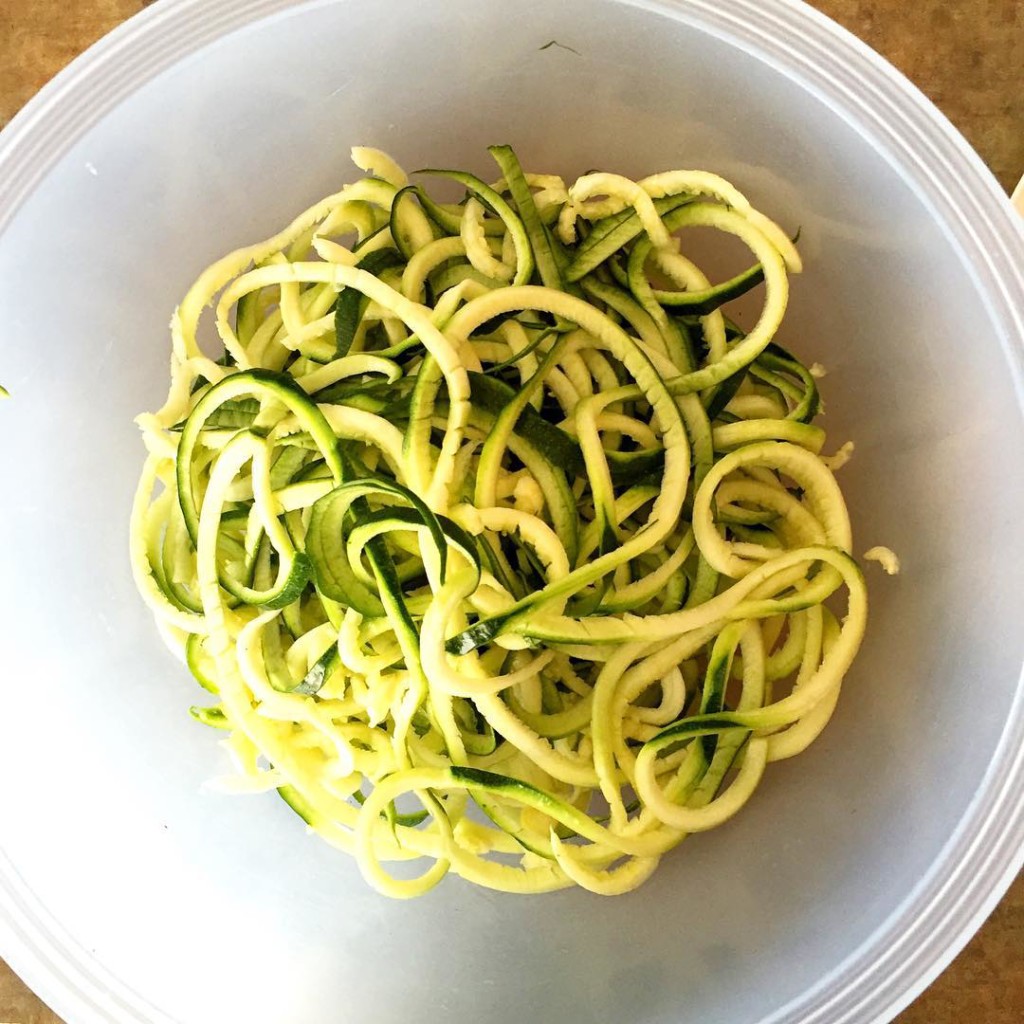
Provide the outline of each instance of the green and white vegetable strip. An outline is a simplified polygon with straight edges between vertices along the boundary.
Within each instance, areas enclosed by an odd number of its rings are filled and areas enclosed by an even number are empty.
[[[148,454],[132,511],[131,557],[136,580],[165,637],[216,703],[190,709],[196,720],[220,730],[237,770],[219,785],[239,793],[276,789],[314,833],[355,856],[366,879],[386,895],[420,895],[450,871],[495,890],[538,893],[575,885],[606,895],[635,889],[687,834],[720,825],[750,800],[770,762],[799,754],[826,726],[866,627],[866,593],[843,500],[824,449],[815,376],[776,342],[799,257],[788,236],[723,179],[698,171],[664,172],[639,181],[594,172],[567,186],[559,176],[526,174],[511,147],[495,146],[496,183],[462,171],[430,171],[465,191],[460,204],[435,200],[385,153],[357,147],[353,160],[371,174],[318,203],[269,240],[227,255],[202,274],[174,315],[170,395],[160,411],[138,417]],[[745,243],[756,261],[717,285],[684,252],[689,227],[718,228]],[[762,311],[748,332],[731,323],[719,307],[763,285]],[[216,361],[200,348],[200,321],[208,306],[224,350]],[[838,617],[822,603],[842,589],[846,608]],[[895,570],[892,554],[875,548],[870,555]],[[410,870],[388,863],[427,859]]]

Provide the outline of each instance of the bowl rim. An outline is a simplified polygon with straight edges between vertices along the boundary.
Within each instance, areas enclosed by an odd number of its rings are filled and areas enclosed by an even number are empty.
[[[1024,415],[1024,227],[992,174],[946,117],[891,64],[825,15],[796,0],[612,0],[703,30],[749,53],[807,89],[875,147],[922,200],[949,238],[988,306]],[[760,1024],[847,1024],[889,1021],[933,981],[981,925],[1024,864],[1024,670],[1009,715],[981,785],[954,832],[922,879],[876,930],[817,984],[763,1020]],[[339,0],[163,0],[133,16],[78,57],[38,93],[0,133],[0,234],[58,161],[94,125],[142,85],[191,54],[233,32],[272,17],[332,5]],[[172,1024],[171,1019],[109,972],[66,931],[28,887],[0,845],[0,953],[49,1005],[73,1022]]]

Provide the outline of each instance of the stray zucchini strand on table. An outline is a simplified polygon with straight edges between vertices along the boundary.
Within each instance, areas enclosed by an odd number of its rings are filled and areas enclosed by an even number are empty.
[[[866,595],[843,498],[822,453],[815,375],[775,341],[800,257],[787,234],[717,175],[677,170],[634,181],[609,173],[589,173],[568,187],[558,175],[525,173],[511,147],[493,146],[497,182],[443,169],[408,177],[385,153],[357,147],[352,158],[368,175],[311,207],[273,238],[225,256],[201,275],[172,318],[171,392],[161,410],[138,417],[148,453],[132,511],[131,552],[135,578],[163,633],[213,701],[191,713],[223,734],[238,771],[220,784],[244,792],[276,790],[320,837],[355,856],[366,879],[385,894],[422,894],[450,871],[495,890],[536,893],[576,885],[607,895],[635,889],[686,835],[722,824],[750,799],[770,762],[800,753],[826,725],[866,628]],[[688,228],[711,228],[738,238],[751,252],[750,268],[715,284],[685,254]],[[763,284],[763,309],[749,331],[724,316],[721,305]],[[200,319],[211,304],[223,354],[213,360],[196,341]],[[438,178],[463,194],[457,203],[436,199]]]

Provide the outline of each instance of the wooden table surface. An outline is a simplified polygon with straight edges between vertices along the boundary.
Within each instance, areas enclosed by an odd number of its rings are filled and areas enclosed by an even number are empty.
[[[812,0],[814,5],[872,45],[914,81],[966,136],[1008,190],[1024,170],[1024,0]],[[1024,1020],[1024,878],[1022,874],[975,938],[931,987],[897,1019],[899,1024],[1022,1024]],[[0,128],[62,67],[102,35],[146,5],[142,0],[0,0]],[[0,1024],[61,1024],[58,1020],[0,960]]]

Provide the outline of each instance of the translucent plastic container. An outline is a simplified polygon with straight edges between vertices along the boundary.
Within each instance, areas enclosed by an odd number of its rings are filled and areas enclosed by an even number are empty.
[[[1021,405],[1024,238],[994,180],[949,124],[889,66],[826,19],[789,0],[346,2],[163,0],[100,43],[33,101],[0,137],[0,378],[14,396],[0,408],[2,705],[0,828],[0,951],[68,1021],[280,1024],[420,1021],[831,1024],[888,1020],[939,972],[990,910],[1021,862],[1024,833],[1024,529],[1024,430]],[[476,890],[454,878],[414,904],[390,903],[367,889],[350,861],[308,836],[279,799],[222,797],[199,789],[226,762],[212,735],[187,717],[193,685],[162,646],[131,581],[125,552],[129,503],[142,452],[132,415],[159,402],[165,388],[169,313],[196,273],[220,252],[262,236],[355,173],[346,156],[354,142],[384,147],[409,167],[442,164],[490,170],[485,145],[509,141],[530,167],[571,174],[596,165],[633,174],[689,165],[723,172],[785,226],[800,226],[807,272],[795,282],[784,338],[805,356],[825,363],[829,437],[857,441],[856,459],[843,471],[859,550],[884,542],[899,551],[905,571],[893,580],[874,573],[869,637],[829,729],[807,754],[773,768],[746,811],[720,830],[688,840],[639,892],[610,901],[579,892],[521,899]]]

